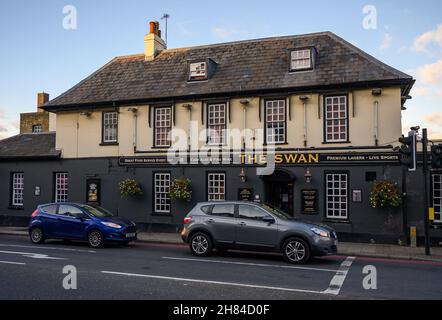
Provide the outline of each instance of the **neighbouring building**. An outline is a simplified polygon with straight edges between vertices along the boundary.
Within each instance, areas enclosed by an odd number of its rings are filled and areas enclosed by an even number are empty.
[[[418,226],[418,236],[422,235],[422,215],[423,209],[422,178],[419,172],[408,173],[400,166],[397,140],[401,134],[401,117],[414,82],[412,77],[383,63],[330,32],[262,39],[175,49],[167,49],[155,21],[145,39],[145,53],[117,57],[65,93],[43,105],[45,111],[56,115],[56,134],[42,135],[44,146],[26,135],[14,138],[37,148],[24,151],[11,140],[0,142],[1,175],[0,202],[4,221],[17,221],[22,217],[28,217],[37,204],[54,201],[94,202],[135,221],[142,227],[152,230],[178,230],[187,211],[198,201],[245,200],[269,202],[297,218],[326,223],[334,227],[342,238],[395,242],[406,235],[410,226]],[[403,201],[408,205],[392,210],[372,209],[369,203],[369,194],[375,180],[395,181],[402,190],[408,181],[408,196]],[[170,201],[170,186],[176,178],[190,178],[193,194],[190,202]],[[134,198],[120,198],[119,182],[126,178],[132,178],[139,182],[144,194]],[[433,175],[434,201],[441,201],[442,175]],[[177,163],[171,163],[167,153],[178,139],[181,146]],[[439,205],[431,235],[436,238],[442,235],[437,228],[442,219]],[[238,142],[232,145],[230,131],[238,131],[250,129]],[[274,160],[276,167],[274,171],[262,168]],[[172,143],[169,132],[175,132]],[[49,148],[48,139],[55,144]]]
[[[37,94],[37,112],[23,113],[20,114],[20,134],[31,133],[35,133],[55,131],[55,123],[56,119],[55,114],[52,114],[42,108],[43,105],[49,101],[49,94],[42,92]]]

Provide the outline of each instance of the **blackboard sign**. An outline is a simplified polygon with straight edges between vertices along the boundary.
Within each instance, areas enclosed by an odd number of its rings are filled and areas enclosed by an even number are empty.
[[[318,190],[301,190],[302,211],[303,214],[316,214],[318,213],[317,204],[317,198]]]
[[[238,190],[238,200],[243,201],[253,201],[253,195],[254,193],[253,189],[249,188],[241,188],[239,189]]]

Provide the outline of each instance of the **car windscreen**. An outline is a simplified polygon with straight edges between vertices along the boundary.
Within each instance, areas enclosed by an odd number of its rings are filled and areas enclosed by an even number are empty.
[[[279,209],[267,204],[263,204],[262,207],[274,215],[281,219],[286,220],[292,220],[293,218],[286,213],[282,211]]]
[[[98,206],[85,205],[81,205],[81,208],[85,210],[90,214],[95,217],[100,218],[108,217],[112,217],[114,216],[112,213],[105,209]]]

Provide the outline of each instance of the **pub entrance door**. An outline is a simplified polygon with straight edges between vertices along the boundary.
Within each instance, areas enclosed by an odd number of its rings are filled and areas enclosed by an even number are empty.
[[[280,170],[276,170],[272,175],[264,177],[265,189],[265,202],[285,212],[291,216],[294,216],[294,178],[287,172]]]

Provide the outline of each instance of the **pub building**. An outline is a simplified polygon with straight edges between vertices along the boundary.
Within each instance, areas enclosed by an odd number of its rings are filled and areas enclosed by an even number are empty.
[[[398,139],[402,135],[401,116],[414,81],[412,77],[383,63],[331,32],[269,38],[167,50],[157,22],[150,22],[150,32],[144,37],[145,49],[143,54],[116,57],[91,75],[61,95],[45,103],[42,108],[56,117],[55,132],[24,133],[0,142],[0,203],[2,224],[26,224],[31,213],[38,204],[52,202],[86,202],[98,204],[121,216],[134,220],[143,230],[175,232],[181,228],[184,217],[196,202],[231,200],[259,201],[271,204],[297,218],[327,224],[335,228],[342,239],[396,243],[408,233],[409,227],[416,226],[419,237],[423,235],[423,187],[421,172],[405,173],[399,162]],[[375,209],[370,206],[369,195],[375,180],[396,182],[400,189],[408,187],[405,205],[392,209]],[[192,196],[190,201],[170,201],[170,187],[174,180],[184,178],[191,180]],[[432,182],[437,214],[431,233],[434,240],[442,234],[436,227],[442,220],[440,211],[442,176],[435,174]],[[121,198],[119,182],[130,177],[139,183],[143,192],[141,196]],[[171,131],[178,131],[182,141],[178,161],[170,162]],[[252,132],[247,138],[242,137],[239,147],[231,145],[228,132],[237,129]],[[206,150],[204,158],[199,156],[199,150]]]

